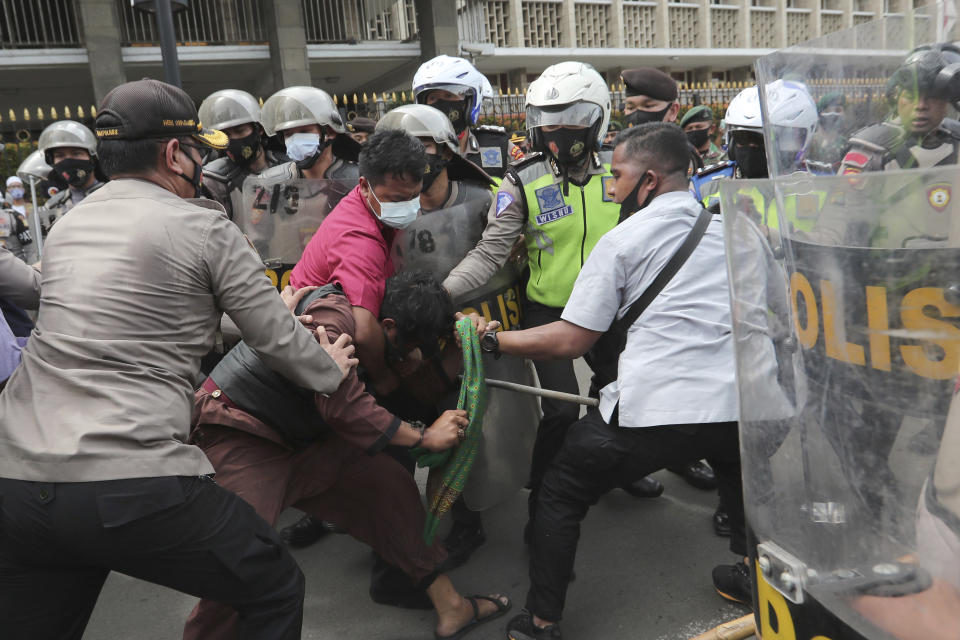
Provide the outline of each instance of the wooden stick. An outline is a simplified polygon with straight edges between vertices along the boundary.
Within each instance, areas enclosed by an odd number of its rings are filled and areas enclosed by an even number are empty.
[[[705,633],[697,636],[690,640],[742,640],[756,634],[756,627],[753,613],[735,620],[724,623]]]
[[[599,406],[599,401],[593,398],[530,386],[511,382],[488,378],[485,378],[485,382],[488,386],[552,399],[580,404],[593,407]]]

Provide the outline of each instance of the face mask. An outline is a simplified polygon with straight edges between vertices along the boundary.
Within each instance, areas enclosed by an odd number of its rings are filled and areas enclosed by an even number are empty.
[[[577,165],[586,157],[589,149],[588,140],[590,129],[568,129],[562,128],[555,131],[548,132],[544,131],[541,134],[545,148],[561,165]]]
[[[11,196],[14,200],[18,200],[24,198],[25,190],[21,187],[11,187],[8,191]]]
[[[662,122],[668,111],[671,105],[669,103],[663,110],[654,112],[638,110],[632,112],[623,118],[629,128],[631,127],[650,122]]]
[[[369,186],[369,190],[374,199],[380,206],[380,219],[383,224],[396,229],[402,229],[407,227],[417,218],[420,208],[420,200],[419,196],[409,201],[397,202],[380,202],[371,186]]]
[[[249,166],[256,158],[259,152],[261,145],[259,131],[255,131],[246,137],[235,139],[230,139],[228,145],[227,152],[233,161],[238,165],[242,167]]]
[[[633,189],[621,203],[619,222],[622,222],[638,211],[648,206],[653,197],[654,190],[649,191],[642,205],[637,202],[637,197],[648,172],[644,172]]]
[[[838,113],[825,113],[820,115],[820,119],[824,129],[831,130],[839,130],[842,121],[843,115]]]
[[[422,192],[426,192],[440,174],[448,165],[448,161],[440,154],[426,154],[427,164],[425,173],[423,179],[423,183]]]
[[[190,160],[194,165],[193,176],[189,178],[183,173],[178,174],[180,177],[188,182],[193,186],[194,190],[193,198],[200,198],[202,194],[201,190],[203,174],[202,173],[202,167],[200,163],[195,162],[191,156]]]
[[[762,147],[754,146],[742,146],[735,143],[731,145],[732,149],[731,157],[734,158],[740,170],[741,175],[745,178],[764,178],[768,177],[768,170],[765,152]]]
[[[94,171],[94,164],[91,160],[87,160],[74,158],[69,158],[57,162],[53,167],[57,174],[71,186],[78,189],[83,187]]]
[[[709,139],[709,129],[702,129],[685,132],[688,140],[694,147],[698,149],[705,145]]]
[[[467,112],[468,100],[464,100],[454,101],[440,100],[431,105],[445,114],[451,122],[457,134],[462,133],[467,127]]]
[[[327,140],[321,141],[321,134],[313,133],[295,133],[285,137],[286,152],[289,158],[297,163],[298,167],[302,169],[311,167],[322,152],[323,152],[328,144]]]

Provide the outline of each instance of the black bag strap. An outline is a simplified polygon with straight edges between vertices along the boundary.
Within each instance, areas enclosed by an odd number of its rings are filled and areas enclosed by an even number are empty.
[[[626,333],[636,320],[672,279],[684,264],[700,242],[705,232],[713,214],[703,207],[693,227],[683,242],[647,289],[643,293],[630,307],[623,317],[613,323],[610,330],[623,336],[625,345]]]

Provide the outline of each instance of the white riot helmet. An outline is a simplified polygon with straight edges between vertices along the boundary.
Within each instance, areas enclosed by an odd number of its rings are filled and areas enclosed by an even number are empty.
[[[757,86],[751,86],[738,93],[729,104],[724,117],[726,129],[726,141],[729,145],[731,133],[738,130],[747,130],[762,134],[762,117],[758,90]]]
[[[29,184],[31,179],[39,182],[48,179],[51,169],[50,165],[46,163],[43,152],[39,150],[35,150],[27,156],[25,160],[21,163],[16,172],[17,177],[25,184]]]
[[[198,110],[199,118],[204,127],[222,130],[248,123],[260,123],[261,111],[258,100],[245,91],[233,89],[225,89],[210,94],[201,104]]]
[[[560,162],[577,161],[587,152],[599,150],[609,123],[611,111],[611,100],[609,91],[603,77],[591,66],[584,63],[569,61],[550,66],[528,87],[526,95],[526,125],[535,149],[549,152]],[[545,139],[542,126],[559,125],[586,127],[589,133],[581,148],[555,149],[555,142]]]
[[[93,160],[97,155],[97,140],[92,131],[81,123],[70,120],[61,120],[51,124],[42,131],[38,143],[38,148],[44,154],[44,158],[48,165],[53,166],[52,151],[57,148],[69,147],[85,149]]]
[[[318,88],[307,86],[296,86],[283,89],[273,94],[264,104],[261,110],[261,122],[267,134],[273,136],[282,131],[301,126],[312,124],[327,126],[337,133],[346,134],[347,130],[342,118],[329,94]]]
[[[398,107],[386,113],[379,121],[376,126],[376,130],[389,129],[400,129],[412,136],[430,138],[439,145],[445,145],[456,154],[460,154],[457,135],[448,117],[442,112],[434,107],[420,104],[411,104]]]
[[[464,102],[463,113],[456,113],[441,102],[435,105],[448,115],[458,133],[477,123],[483,100],[493,98],[493,91],[488,79],[464,58],[440,55],[422,64],[415,74],[412,83],[412,89],[417,103],[426,104],[426,95],[430,90],[439,89],[458,95]]]
[[[816,105],[806,86],[798,82],[779,79],[765,85],[766,109],[771,130],[771,140],[775,153],[778,160],[777,167],[780,173],[796,169],[810,145],[818,122],[818,114]],[[768,153],[768,157],[773,158],[774,153]]]

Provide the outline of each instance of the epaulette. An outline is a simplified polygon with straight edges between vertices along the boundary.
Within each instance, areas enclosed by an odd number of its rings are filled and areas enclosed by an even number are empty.
[[[859,144],[869,150],[878,153],[888,153],[901,145],[906,134],[905,129],[897,124],[886,122],[870,125],[856,132],[848,138],[851,146]]]
[[[238,174],[243,172],[242,168],[232,161],[229,157],[223,156],[203,166],[203,172],[204,176],[225,184],[234,179]]]
[[[480,125],[475,128],[473,132],[485,132],[503,134],[507,133],[505,128],[501,126],[495,125],[483,124],[485,125]]]
[[[713,179],[711,175],[722,173],[723,175],[732,174],[732,172],[736,167],[736,163],[730,160],[726,160],[721,162],[706,166],[697,172],[694,177],[698,178]]]
[[[516,185],[520,184],[518,176],[519,171],[543,161],[546,160],[546,156],[541,152],[532,152],[519,160],[510,163],[504,176],[513,184]]]

